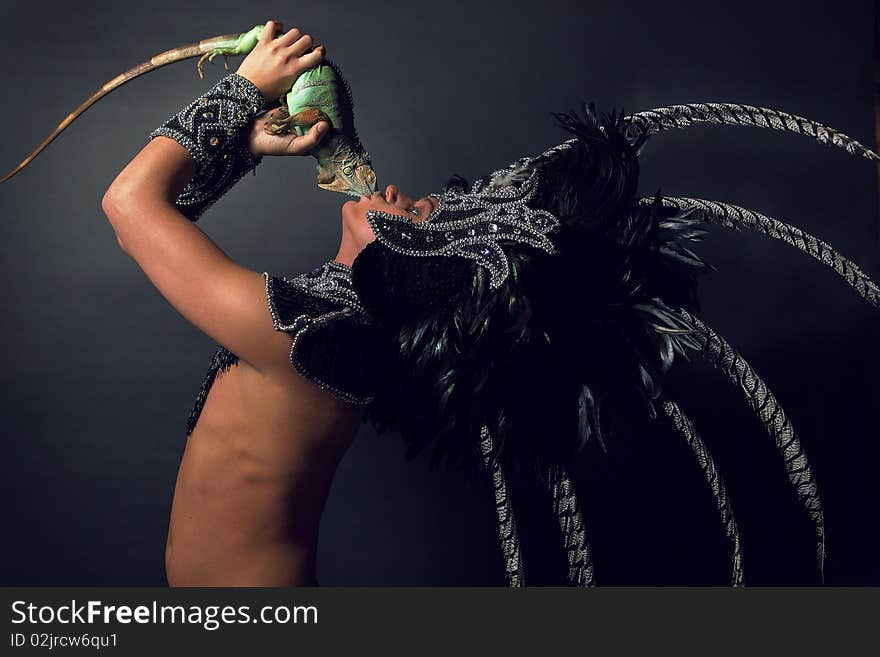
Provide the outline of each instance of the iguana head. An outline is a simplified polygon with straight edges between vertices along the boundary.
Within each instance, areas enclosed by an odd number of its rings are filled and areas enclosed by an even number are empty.
[[[368,196],[377,190],[377,179],[372,167],[368,154],[359,144],[355,144],[344,134],[338,133],[333,135],[322,144],[330,152],[322,157],[318,155],[317,176],[317,182],[319,187],[327,190],[345,193],[356,197]]]

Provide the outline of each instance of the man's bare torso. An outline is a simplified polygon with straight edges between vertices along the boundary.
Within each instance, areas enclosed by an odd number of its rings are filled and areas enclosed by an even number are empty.
[[[315,560],[320,519],[335,469],[352,441],[362,420],[363,408],[342,401],[315,387],[291,368],[266,375],[242,361],[216,377],[197,424],[188,439],[176,483],[166,551],[166,570],[170,586],[315,586]]]

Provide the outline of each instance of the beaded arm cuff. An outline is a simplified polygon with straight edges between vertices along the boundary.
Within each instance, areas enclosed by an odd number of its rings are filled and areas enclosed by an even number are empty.
[[[300,374],[319,387],[346,401],[362,405],[369,404],[373,398],[372,384],[375,371],[377,354],[375,329],[360,302],[351,281],[351,268],[341,263],[330,261],[306,274],[302,274],[290,279],[274,276],[264,272],[267,299],[275,330],[291,333],[293,337],[290,353],[291,364]]]
[[[262,156],[253,156],[239,133],[266,105],[259,89],[243,76],[233,73],[223,78],[209,90],[148,135],[150,140],[157,136],[169,137],[184,146],[196,162],[196,174],[179,196],[174,205],[194,223],[217,200],[247,173],[260,163]]]

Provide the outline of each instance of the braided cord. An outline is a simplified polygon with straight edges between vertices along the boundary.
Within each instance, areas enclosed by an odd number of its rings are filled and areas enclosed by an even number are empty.
[[[483,425],[480,431],[480,447],[484,465],[492,468],[492,480],[494,492],[496,509],[499,525],[499,535],[507,580],[510,587],[524,587],[524,570],[522,560],[520,543],[516,525],[514,512],[509,494],[505,475],[500,462],[491,463],[491,457],[493,442],[488,427]]]
[[[563,545],[566,551],[569,567],[569,581],[580,587],[594,587],[592,556],[586,534],[583,516],[579,506],[574,483],[563,467],[551,468],[547,485],[551,494],[553,510],[558,519]]]
[[[693,325],[696,330],[695,338],[702,344],[702,355],[714,366],[721,370],[731,382],[742,390],[750,406],[775,442],[778,450],[783,459],[786,472],[799,500],[813,522],[817,539],[817,562],[820,573],[824,573],[825,544],[824,516],[815,477],[802,445],[789,419],[771,391],[746,360],[728,343],[698,318],[683,310],[681,314],[684,319]]]
[[[685,197],[664,197],[663,203],[684,210],[693,209],[695,214],[707,222],[738,230],[745,228],[753,230],[772,238],[780,240],[808,254],[837,273],[869,303],[880,310],[880,287],[859,266],[822,240],[796,227],[753,210],[730,204],[710,200]],[[646,197],[639,200],[640,204],[651,204],[654,198]]]
[[[721,519],[723,528],[731,546],[731,583],[733,587],[743,587],[743,557],[740,536],[725,485],[712,457],[700,435],[689,418],[674,401],[666,399],[662,403],[662,408],[665,414],[671,421],[676,429],[684,438],[692,450],[711,490]]]
[[[810,136],[822,143],[831,144],[851,154],[860,155],[869,159],[880,160],[880,155],[840,131],[809,119],[782,111],[742,104],[728,103],[698,103],[675,105],[657,108],[633,114],[628,117],[627,137],[632,140],[658,133],[664,130],[679,128],[702,122],[716,124],[751,126],[794,132]]]
[[[829,144],[842,149],[850,154],[859,155],[872,160],[880,160],[880,155],[842,132],[813,120],[779,110],[743,104],[729,103],[693,103],[661,107],[635,113],[622,118],[626,125],[625,136],[632,144],[665,130],[687,127],[697,123],[748,126],[773,129],[807,135],[824,144]],[[510,166],[529,167],[551,161],[575,145],[577,138],[570,138],[546,150],[534,158],[523,158]]]

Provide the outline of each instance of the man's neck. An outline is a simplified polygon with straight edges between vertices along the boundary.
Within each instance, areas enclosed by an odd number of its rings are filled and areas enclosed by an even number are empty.
[[[334,259],[336,262],[340,262],[351,267],[359,252],[357,246],[347,233],[344,230],[339,250]]]

